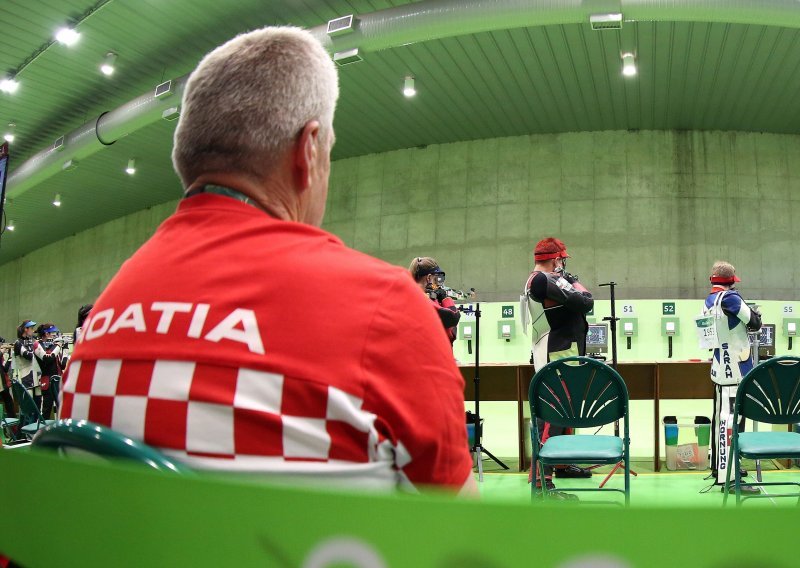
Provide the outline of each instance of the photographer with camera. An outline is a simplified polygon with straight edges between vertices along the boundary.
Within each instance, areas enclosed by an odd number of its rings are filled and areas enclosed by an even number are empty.
[[[569,256],[562,240],[550,237],[538,241],[534,251],[535,266],[524,287],[524,295],[532,324],[533,338],[532,361],[537,371],[552,361],[573,356],[585,355],[588,326],[586,315],[592,310],[594,303],[592,296],[576,277],[566,272],[566,260]],[[590,477],[592,471],[572,465],[555,467],[555,477],[574,478]],[[551,436],[571,434],[570,429],[539,421],[538,425],[542,444]],[[548,466],[545,470],[547,489],[556,488],[552,481],[553,468]],[[554,493],[554,497],[566,500],[576,498],[566,493]],[[536,487],[541,487],[537,469]],[[534,463],[529,480],[533,480]]]
[[[42,394],[39,377],[39,371],[34,354],[34,352],[38,345],[34,336],[34,332],[37,322],[30,320],[24,320],[17,329],[17,338],[13,348],[15,360],[14,365],[17,371],[17,378],[20,382],[29,392],[33,398],[38,408],[41,408]]]
[[[68,358],[65,351],[63,339],[60,338],[60,330],[52,323],[48,322],[40,325],[37,331],[40,338],[34,351],[35,356],[41,372],[40,383],[42,394],[42,415],[45,420],[51,419],[51,414],[56,403],[53,391],[50,387],[52,376],[63,376],[63,370],[66,366]]]
[[[409,267],[409,271],[417,284],[431,300],[444,327],[451,345],[455,342],[457,334],[457,325],[460,319],[460,314],[453,299],[448,296],[448,290],[444,285],[446,274],[441,269],[435,259],[428,257],[415,257]]]

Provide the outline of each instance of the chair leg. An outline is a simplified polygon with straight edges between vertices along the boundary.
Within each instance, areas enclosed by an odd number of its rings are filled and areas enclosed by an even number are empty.
[[[726,506],[729,494],[730,488],[731,471],[730,460],[729,465],[726,471],[726,479],[725,483],[723,487],[723,506]],[[733,446],[731,450],[731,458],[735,457],[736,453],[735,440]],[[717,456],[718,462],[721,457]],[[738,467],[734,469],[736,469],[738,475]]]
[[[624,472],[625,478],[625,504],[627,508],[630,504],[630,462],[629,449],[626,449],[625,458],[625,462],[624,466],[625,468]]]
[[[737,451],[735,455],[731,455],[732,458],[729,462],[729,466],[734,468],[736,500],[736,505],[741,507],[741,484],[740,459]]]
[[[545,466],[540,458],[538,461],[539,467],[541,485],[542,493],[542,500],[544,501],[548,496],[548,491],[547,484],[545,476]],[[535,478],[533,482],[535,485]]]

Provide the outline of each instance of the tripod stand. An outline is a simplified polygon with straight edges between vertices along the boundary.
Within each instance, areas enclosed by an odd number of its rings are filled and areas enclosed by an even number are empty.
[[[480,320],[481,314],[480,307],[480,303],[477,303],[475,308],[460,306],[459,311],[466,314],[473,314],[475,317],[475,347],[474,370],[474,401],[475,405],[474,420],[474,443],[471,450],[474,454],[479,476],[479,482],[483,482],[483,477],[482,454],[485,454],[504,469],[509,469],[508,466],[498,459],[490,452],[482,446],[482,425],[480,415],[480,380],[479,373],[480,331]]]
[[[610,329],[612,352],[612,359],[611,366],[617,371],[617,323],[620,318],[616,317],[615,300],[615,290],[616,282],[611,282],[599,284],[600,287],[610,287],[610,299],[611,313],[610,317],[604,317],[602,321],[609,321]],[[624,466],[624,462],[618,462],[600,484],[599,487],[603,488],[604,486],[616,472],[619,468]],[[614,435],[619,437],[619,421],[614,421]],[[639,475],[631,469],[630,473],[635,476]],[[593,469],[600,466],[592,466],[588,469]]]

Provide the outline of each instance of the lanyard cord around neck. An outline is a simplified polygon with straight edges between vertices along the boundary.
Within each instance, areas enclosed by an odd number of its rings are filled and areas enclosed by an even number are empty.
[[[193,189],[186,193],[184,199],[205,193],[220,195],[232,198],[263,211],[263,210],[254,200],[242,193],[236,190],[222,186],[210,184],[207,184]]]

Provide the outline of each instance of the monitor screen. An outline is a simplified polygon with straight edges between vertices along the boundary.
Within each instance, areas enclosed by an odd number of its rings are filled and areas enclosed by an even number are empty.
[[[586,343],[587,351],[590,352],[602,352],[607,351],[608,345],[608,324],[589,324]]]
[[[770,347],[774,347],[775,343],[775,332],[776,326],[773,324],[765,324],[761,326],[760,334],[759,345],[766,348]]]

